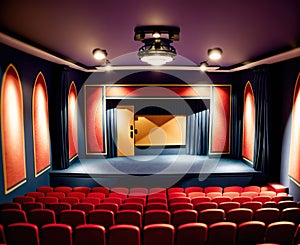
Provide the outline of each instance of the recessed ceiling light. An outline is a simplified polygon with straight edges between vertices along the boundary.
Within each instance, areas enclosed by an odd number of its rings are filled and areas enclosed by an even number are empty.
[[[219,48],[212,48],[214,49],[209,49],[208,51],[208,55],[209,59],[213,60],[217,60],[221,58],[222,56],[222,50]]]
[[[200,63],[199,67],[201,71],[205,71],[207,69],[208,65],[209,64],[205,61],[204,61]]]
[[[102,59],[106,58],[107,54],[106,50],[102,50],[102,49],[97,48],[93,50],[93,55],[96,60],[104,60]]]

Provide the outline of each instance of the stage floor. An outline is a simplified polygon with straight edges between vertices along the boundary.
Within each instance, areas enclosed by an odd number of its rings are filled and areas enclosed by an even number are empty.
[[[108,158],[90,159],[79,159],[71,164],[68,169],[60,170],[52,170],[51,173],[80,174],[114,175],[120,175],[124,174],[137,175],[182,174],[206,174],[237,173],[255,173],[256,171],[250,166],[242,161],[233,159],[221,158],[210,158],[207,156],[183,155],[143,155],[141,156]]]

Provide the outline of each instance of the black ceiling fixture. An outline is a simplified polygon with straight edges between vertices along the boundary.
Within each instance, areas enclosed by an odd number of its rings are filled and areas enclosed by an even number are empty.
[[[133,30],[135,31],[134,40],[143,42],[144,46],[141,47],[138,52],[138,56],[141,61],[146,62],[151,65],[163,65],[175,59],[176,53],[176,49],[170,44],[174,41],[179,41],[179,36],[180,28],[172,26],[138,26]]]

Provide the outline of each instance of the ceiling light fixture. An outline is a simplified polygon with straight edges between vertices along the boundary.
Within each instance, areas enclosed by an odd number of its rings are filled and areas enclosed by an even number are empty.
[[[209,49],[208,51],[208,55],[209,59],[214,60],[219,60],[222,56],[222,49],[218,48],[212,48],[214,49]]]
[[[97,60],[102,60],[107,57],[107,53],[106,50],[103,50],[99,48],[95,48],[97,49],[94,49],[92,53],[93,53],[94,58]]]
[[[204,70],[205,72],[208,66],[208,63],[206,61],[202,61],[204,62],[201,62],[199,66],[200,70],[204,72]]]
[[[147,63],[151,65],[158,66],[163,65],[174,60],[176,55],[176,49],[170,44],[174,41],[179,41],[179,33],[180,29],[178,27],[156,26],[140,26],[135,28],[135,33],[134,40],[140,41],[144,43],[144,46],[141,47],[138,52],[138,56],[140,60]],[[151,37],[147,37],[146,33],[147,34],[151,34]],[[164,37],[161,35],[164,34]]]

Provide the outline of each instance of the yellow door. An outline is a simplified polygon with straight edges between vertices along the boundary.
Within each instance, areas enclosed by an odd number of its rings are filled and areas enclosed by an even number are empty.
[[[117,106],[117,142],[118,156],[134,156],[134,106]]]

